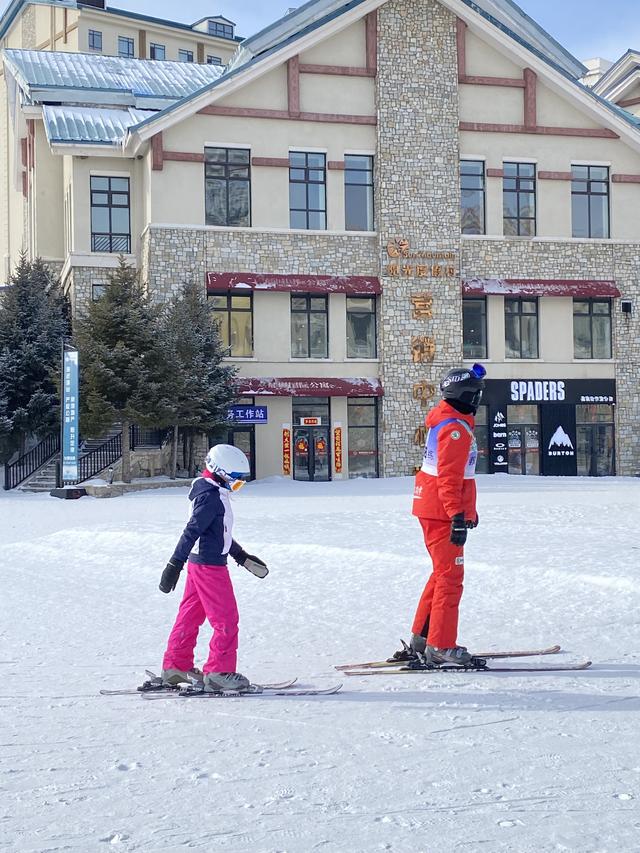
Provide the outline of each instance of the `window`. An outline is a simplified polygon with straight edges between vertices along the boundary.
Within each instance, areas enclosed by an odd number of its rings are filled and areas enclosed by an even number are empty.
[[[602,166],[584,166],[572,165],[572,236],[580,238],[609,238],[610,234],[609,217],[609,168]]]
[[[376,344],[376,301],[375,297],[364,296],[346,297],[347,327],[347,358],[364,358],[373,359],[377,357]]]
[[[534,237],[536,232],[536,165],[531,163],[520,163],[504,162],[503,167],[503,228],[505,236],[519,236]]]
[[[345,155],[345,230],[350,231],[374,231],[373,157],[366,155]]]
[[[221,57],[216,56],[212,55],[207,55],[206,60],[207,64],[216,65],[223,65]]]
[[[508,474],[538,475],[540,471],[540,440],[539,407],[535,405],[507,405],[508,443]]]
[[[293,358],[328,358],[328,296],[300,295],[291,294],[291,354]]]
[[[194,60],[194,55],[193,51],[183,49],[179,49],[178,54],[178,60],[182,62],[188,62],[192,63]]]
[[[227,39],[234,39],[234,26],[210,20],[208,23],[208,27],[209,35],[216,36]]]
[[[150,43],[150,59],[155,60],[166,60],[166,50],[165,45],[160,44],[156,43]]]
[[[118,55],[121,57],[130,58],[134,58],[135,55],[134,42],[133,38],[118,36]]]
[[[250,219],[251,199],[250,164],[250,151],[246,149],[224,148],[205,148],[205,202],[206,224],[211,225],[235,227],[249,227],[251,223]]]
[[[582,358],[591,359],[610,359],[612,355],[611,305],[610,299],[573,299],[573,308],[574,357],[578,359]]]
[[[485,165],[483,161],[462,160],[460,164],[461,210],[461,230],[463,234],[485,234]]]
[[[90,50],[102,51],[102,32],[90,29],[88,32],[88,45]]]
[[[576,450],[577,472],[578,476],[615,476],[615,433],[613,407],[608,404],[576,405]]]
[[[505,298],[505,341],[506,357],[518,359],[538,358],[538,306],[537,299],[515,298]]]
[[[463,358],[468,359],[487,358],[487,329],[486,298],[463,298]]]
[[[208,294],[208,301],[212,309],[214,318],[218,321],[223,348],[228,349],[228,356],[235,357],[253,357],[252,293],[239,295],[231,293],[222,294]]]
[[[289,178],[290,228],[326,230],[326,155],[317,153],[290,152],[289,161]]]
[[[92,252],[130,253],[131,247],[130,224],[130,182],[128,178],[117,177],[100,177],[92,176],[90,180],[91,200],[91,248]]]
[[[373,397],[348,398],[348,456],[349,478],[363,477],[374,478],[378,476],[378,412],[377,399]]]

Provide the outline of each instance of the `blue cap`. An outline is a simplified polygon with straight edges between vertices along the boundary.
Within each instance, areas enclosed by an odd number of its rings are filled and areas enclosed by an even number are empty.
[[[486,375],[486,370],[483,365],[479,364],[480,363],[476,363],[471,367],[471,372],[475,377],[479,379],[483,379]]]

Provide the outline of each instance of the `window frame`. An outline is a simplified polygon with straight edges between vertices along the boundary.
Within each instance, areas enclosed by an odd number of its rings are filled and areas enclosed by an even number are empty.
[[[292,292],[290,295],[290,319],[291,341],[290,350],[292,359],[311,360],[309,359],[328,360],[330,351],[329,332],[329,294],[323,293],[298,293]],[[311,328],[312,330],[311,318],[312,314],[319,314],[324,316],[325,324],[325,354],[321,355],[311,354]],[[306,323],[307,345],[306,347],[307,355],[293,355],[293,314],[304,314],[307,319]],[[311,308],[311,299],[323,299],[325,307],[323,311]],[[305,298],[306,303],[304,309],[294,308],[293,300]]]
[[[478,359],[487,359],[488,347],[488,328],[487,321],[488,309],[486,297],[470,297],[464,296],[462,300],[463,330],[463,359],[467,360]],[[483,353],[470,353],[465,349],[467,345],[465,338],[465,305],[471,303],[482,303],[481,319],[482,321],[483,345]]]
[[[289,153],[289,225],[292,230],[317,230],[326,231],[328,226],[327,195],[327,152],[319,152],[296,150]],[[324,209],[309,208],[309,186],[322,186],[324,190]],[[305,187],[306,208],[292,208],[291,187],[301,185]],[[309,222],[311,214],[320,214],[324,216],[324,227],[310,227]],[[305,228],[292,224],[292,217],[294,213],[304,213],[306,224]],[[309,166],[309,157],[323,157],[323,166]],[[292,158],[296,156],[305,156],[305,166],[292,165]],[[309,172],[323,172],[323,180],[319,181],[309,179]],[[304,172],[304,178],[292,178],[292,172]]]
[[[365,360],[378,360],[377,324],[377,316],[378,312],[377,303],[377,299],[375,295],[357,294],[347,295],[345,304],[346,314],[346,355],[347,359]],[[359,312],[366,313],[372,317],[373,331],[373,355],[361,356],[363,355],[350,355],[349,350],[349,314],[359,313],[349,309],[349,300],[369,301],[373,306],[373,311],[369,312]]]
[[[613,330],[614,326],[613,322],[612,299],[605,297],[574,297],[572,301],[573,335],[574,342],[573,357],[577,360],[611,360],[613,357]],[[598,355],[594,355],[594,317],[607,317],[609,322],[609,354],[606,356]],[[576,317],[584,317],[589,316],[589,333],[590,355],[578,355],[576,345]],[[609,312],[601,312],[594,313],[593,308],[595,304],[606,304]],[[576,311],[576,303],[587,303],[589,307],[588,313]]]
[[[509,237],[523,237],[532,238],[536,236],[537,230],[537,167],[535,162],[503,161],[503,235]],[[532,196],[533,216],[521,216],[521,206],[522,196]],[[507,211],[505,203],[507,196],[515,196],[517,212],[516,217],[506,215]],[[532,233],[522,233],[522,227],[525,222],[533,223]],[[505,226],[507,222],[515,222],[515,233],[507,233]],[[505,167],[515,167],[515,175],[504,175]],[[531,175],[521,174],[521,169],[526,168],[533,170]],[[529,182],[533,185],[531,189],[526,189],[521,185],[525,182]],[[506,186],[507,181],[514,182],[514,187]]]
[[[226,297],[226,309],[215,308],[212,304],[210,308],[212,314],[218,314],[225,313],[226,332],[227,336],[226,338],[229,342],[228,351],[224,358],[244,359],[255,358],[254,323],[254,295],[252,290],[243,288],[241,292],[227,291],[208,291],[207,295],[207,299]],[[234,313],[241,314],[249,314],[251,326],[251,351],[250,355],[237,355],[232,352],[232,316]],[[233,298],[239,296],[249,298],[249,308],[239,308],[233,306]],[[221,343],[224,348],[224,337],[223,339],[221,331]],[[219,321],[219,317],[215,317],[215,321]]]
[[[149,57],[151,60],[162,61],[166,61],[166,45],[159,43],[151,42],[149,46]],[[163,55],[160,57],[154,55],[158,49],[161,49]]]
[[[229,40],[234,40],[234,25],[226,24],[217,21],[209,20],[208,23],[208,35]]]
[[[252,184],[251,149],[243,147],[228,147],[211,145],[204,148],[204,181],[205,203],[205,224],[209,226],[232,228],[247,227],[252,227]],[[230,224],[229,197],[230,199],[229,184],[234,183],[247,183],[247,224]],[[207,189],[209,181],[224,181],[226,198],[225,202],[226,210],[225,223],[209,222],[211,216],[207,207]],[[225,151],[225,161],[217,163],[207,160],[208,151]],[[247,164],[230,162],[230,152],[244,152],[247,156]],[[229,175],[231,168],[236,169],[247,168],[247,179]],[[224,167],[224,176],[207,174],[207,167]]]
[[[380,417],[380,406],[378,397],[347,397],[347,454],[348,476],[350,480],[363,475],[357,471],[352,473],[351,466],[351,459],[356,451],[352,451],[352,443],[351,441],[352,431],[361,430],[373,430],[375,449],[375,473],[373,478],[380,478],[380,437],[379,433]],[[366,426],[358,425],[351,425],[349,416],[351,408],[359,405],[373,409],[374,415],[374,424]]]
[[[223,66],[224,64],[221,57],[207,54],[206,59],[206,64],[218,66]]]
[[[178,61],[189,63],[194,63],[194,51],[186,49],[178,49]],[[182,58],[184,53],[188,58]]]
[[[105,252],[111,254],[131,254],[132,243],[131,226],[132,213],[131,208],[131,180],[130,176],[106,175],[90,175],[89,181],[90,203],[90,218],[91,252]],[[93,209],[109,209],[109,232],[93,232]],[[128,210],[129,229],[127,233],[113,231],[113,220],[112,211],[113,209]],[[128,201],[127,205],[113,205],[112,200],[113,195],[126,195]],[[127,190],[112,190],[112,181],[127,180]],[[109,242],[109,249],[96,248],[96,242],[97,238],[107,238]],[[93,187],[93,180],[105,180],[109,181],[107,190]],[[108,195],[107,204],[94,203],[93,194]],[[126,239],[126,250],[119,246],[114,249],[114,238]]]
[[[118,35],[118,56],[121,58],[135,58],[135,42],[133,38],[126,36]],[[122,43],[126,42],[127,52],[122,52]]]
[[[92,29],[88,29],[88,46],[89,50],[98,52],[102,52],[103,48],[103,35],[102,31]]]
[[[609,166],[583,164],[572,164],[571,169],[572,174],[571,187],[572,219],[572,237],[578,239],[611,239],[611,170]],[[606,197],[606,233],[593,236],[591,198]],[[588,233],[587,236],[576,234],[574,211],[574,201],[578,198],[584,198],[588,199],[587,210]],[[606,169],[606,179],[590,177],[593,169]],[[594,183],[606,183],[606,192],[596,192],[591,188]],[[574,171],[578,169],[587,169],[587,178],[576,177]],[[576,184],[586,184],[586,191],[576,190]]]
[[[540,358],[540,339],[539,316],[539,298],[532,296],[517,296],[513,297],[504,297],[505,335],[505,360],[536,360]],[[536,331],[535,339],[536,349],[535,355],[523,355],[523,317],[532,317],[533,315],[536,319],[535,327]],[[518,316],[518,331],[519,355],[511,355],[507,354],[507,316]],[[535,312],[525,312],[522,310],[523,302],[531,302],[535,304]],[[518,304],[518,311],[507,311],[507,304]]]
[[[375,166],[374,155],[366,154],[353,154],[345,153],[344,158],[344,182],[345,204],[345,231],[375,232],[375,193],[374,189],[375,185],[374,177],[375,173]],[[350,227],[347,217],[348,203],[349,187],[366,187],[368,191],[367,194],[367,206],[366,215],[368,219],[370,210],[371,218],[369,227],[361,228],[356,228]],[[368,160],[370,165],[366,168],[354,168],[347,165],[348,158],[359,158]],[[363,182],[351,182],[348,180],[349,174],[354,172],[359,173],[364,173],[367,179]]]
[[[487,227],[486,206],[486,164],[484,160],[472,159],[461,159],[459,165],[460,191],[460,212],[461,218],[460,222],[461,230],[461,234],[478,235],[485,235]],[[462,216],[464,208],[462,201],[464,192],[472,192],[472,191],[481,193],[481,230],[475,231],[465,230]],[[464,187],[464,178],[481,178],[481,187]],[[463,167],[467,164],[473,164],[482,167],[480,172],[465,172]]]

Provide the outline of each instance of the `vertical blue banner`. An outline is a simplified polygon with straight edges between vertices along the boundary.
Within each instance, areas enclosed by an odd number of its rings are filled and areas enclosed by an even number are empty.
[[[78,409],[79,373],[78,350],[65,350],[63,356],[63,388],[62,411],[62,481],[75,481],[79,478],[78,459],[78,446],[79,414]]]

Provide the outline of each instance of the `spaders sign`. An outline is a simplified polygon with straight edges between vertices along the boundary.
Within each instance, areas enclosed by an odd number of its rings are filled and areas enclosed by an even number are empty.
[[[291,430],[289,424],[284,424],[282,431],[282,464],[283,474],[287,476],[291,476]]]
[[[342,440],[342,429],[341,424],[336,424],[334,428],[334,464],[336,473],[342,473],[343,463]]]

